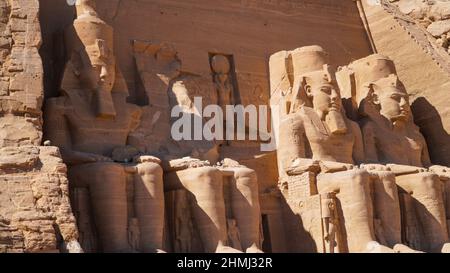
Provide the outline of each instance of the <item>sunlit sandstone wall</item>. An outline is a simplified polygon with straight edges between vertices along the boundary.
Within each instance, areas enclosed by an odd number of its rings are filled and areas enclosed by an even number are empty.
[[[56,147],[41,147],[42,129],[42,107],[44,96],[42,81],[44,77],[42,63],[38,51],[42,41],[39,22],[39,2],[35,0],[0,0],[0,138],[0,252],[50,252],[65,251],[66,243],[77,239],[78,234],[69,203],[66,173],[66,168]]]

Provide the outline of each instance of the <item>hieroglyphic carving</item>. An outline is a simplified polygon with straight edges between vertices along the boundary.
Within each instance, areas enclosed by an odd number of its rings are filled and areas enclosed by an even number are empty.
[[[233,80],[231,74],[231,64],[228,56],[220,54],[216,54],[211,57],[211,67],[213,75],[213,80],[217,94],[218,98],[218,105],[222,108],[225,114],[225,110],[226,105],[234,105],[235,101],[234,97],[235,89],[233,85]]]

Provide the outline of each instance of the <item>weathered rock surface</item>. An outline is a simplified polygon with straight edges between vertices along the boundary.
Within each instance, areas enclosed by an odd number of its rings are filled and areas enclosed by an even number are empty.
[[[75,221],[71,211],[68,193],[68,181],[66,177],[66,167],[60,158],[59,150],[55,147],[22,146],[24,147],[0,148],[0,252],[45,252],[66,251],[64,244],[76,240],[78,236]]]
[[[68,181],[66,177],[66,168],[56,147],[40,147],[42,136],[43,72],[42,63],[38,50],[41,43],[41,36],[39,20],[39,2],[35,0],[0,0],[0,252],[44,252],[67,251],[66,243],[72,248],[78,236],[75,221],[71,211],[68,195]]]
[[[42,134],[42,126],[41,109],[43,101],[43,75],[42,62],[38,51],[41,41],[39,18],[39,3],[35,0],[16,0],[12,1],[0,0],[0,7],[0,124],[1,136],[0,147],[28,145],[40,145]]]
[[[379,53],[386,55],[395,61],[399,77],[409,91],[415,123],[419,126],[427,141],[431,159],[434,164],[450,165],[450,135],[450,109],[447,102],[450,98],[447,91],[450,86],[448,78],[450,74],[450,58],[447,52],[436,45],[433,37],[422,27],[420,23],[401,13],[392,4],[384,3],[384,5],[368,5],[366,1],[363,1],[372,36]]]
[[[399,12],[409,16],[412,20],[417,20],[417,23],[424,27],[430,34],[436,38],[436,45],[444,48],[448,50],[449,45],[447,41],[447,35],[450,30],[450,9],[450,2],[443,0],[428,1],[416,0],[391,0],[388,2],[391,2],[398,7]]]
[[[450,31],[450,20],[445,20],[441,21],[437,21],[432,23],[427,27],[427,31],[435,37],[438,37],[449,31]]]

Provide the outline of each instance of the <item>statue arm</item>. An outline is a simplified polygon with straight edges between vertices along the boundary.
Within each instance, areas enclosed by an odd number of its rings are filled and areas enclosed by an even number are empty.
[[[290,175],[302,173],[308,170],[310,165],[316,165],[312,159],[306,158],[305,145],[307,140],[305,134],[304,128],[300,121],[300,117],[295,117],[294,114],[290,114],[280,124],[279,145],[277,155],[282,169]]]
[[[47,100],[45,107],[45,111],[44,115],[46,118],[45,126],[46,138],[51,141],[52,145],[57,146],[62,150],[71,150],[71,141],[69,133],[69,130],[65,116],[65,111],[64,102],[65,98],[61,97],[59,98],[52,98]]]
[[[304,127],[300,119],[302,117],[295,114],[290,114],[287,119],[284,120],[280,126],[280,147],[277,153],[284,170],[288,175],[300,175],[306,172],[312,172],[317,173],[321,172],[330,173],[352,169],[354,165],[344,163],[316,160],[307,157],[307,153],[306,153],[308,142]]]
[[[432,165],[429,155],[429,153],[426,141],[425,140],[422,135],[421,139],[423,146],[422,152],[421,154],[421,158],[422,164],[424,167],[428,167]]]
[[[426,172],[427,170],[427,169],[420,167],[407,165],[393,164],[388,164],[386,165],[389,169],[389,170],[393,172],[397,176],[411,174],[422,172]]]
[[[45,110],[46,121],[45,126],[46,135],[47,139],[51,141],[52,145],[60,148],[62,157],[65,163],[72,165],[101,161],[110,161],[110,159],[100,155],[81,152],[72,150],[70,131],[65,115],[67,108],[65,104],[65,97],[47,99]]]
[[[374,130],[370,125],[366,125],[362,127],[362,131],[363,147],[365,154],[365,159],[364,161],[368,163],[375,163],[379,162],[379,161],[376,148],[376,140]]]
[[[356,164],[357,164],[361,163],[365,161],[365,155],[363,139],[361,131],[359,125],[355,122],[351,121],[351,124],[354,137],[353,155],[353,159]]]

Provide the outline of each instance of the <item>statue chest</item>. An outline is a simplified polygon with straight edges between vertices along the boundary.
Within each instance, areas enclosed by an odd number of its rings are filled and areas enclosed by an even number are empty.
[[[81,151],[93,152],[107,155],[116,147],[126,145],[127,141],[128,135],[132,129],[134,120],[132,111],[128,106],[126,102],[115,101],[116,117],[109,119],[96,117],[88,100],[80,96],[74,95],[70,95],[70,103],[71,107],[66,111],[65,116],[70,129],[71,141],[74,149]]]
[[[311,149],[313,156],[318,159],[328,160],[332,160],[340,162],[352,162],[352,157],[354,141],[354,137],[352,131],[349,129],[347,133],[343,134],[333,134],[328,132],[325,126],[319,127],[312,123],[306,123],[305,126],[305,134]]]
[[[421,157],[422,151],[424,147],[420,140],[413,136],[409,136],[397,134],[393,132],[386,130],[380,130],[377,135],[376,145],[378,154],[381,161],[387,163],[391,163],[409,165],[421,165]]]

